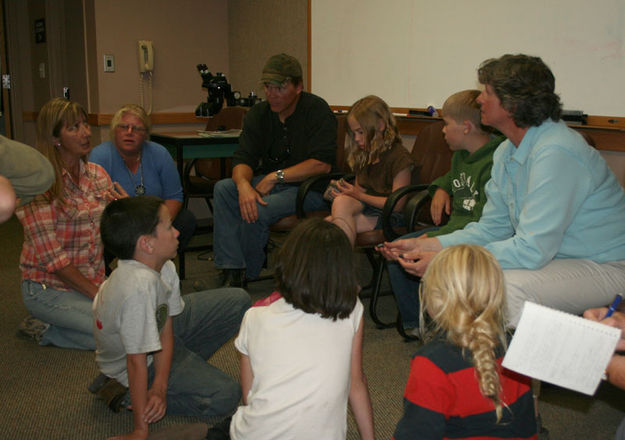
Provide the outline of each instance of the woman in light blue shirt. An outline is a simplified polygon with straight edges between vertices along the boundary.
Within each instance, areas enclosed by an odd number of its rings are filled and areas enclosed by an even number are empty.
[[[581,136],[560,120],[561,104],[555,89],[555,80],[550,70],[540,58],[523,55],[505,55],[500,58],[484,61],[478,71],[478,79],[486,87],[478,99],[481,106],[482,123],[496,128],[507,137],[495,153],[491,179],[486,186],[487,201],[480,221],[468,224],[463,230],[433,238],[400,240],[386,245],[382,252],[388,259],[397,259],[407,272],[421,276],[433,255],[444,247],[462,243],[481,244],[494,254],[505,273],[507,294],[507,319],[510,326],[517,325],[525,301],[531,301],[578,315],[588,308],[608,304],[616,294],[625,291],[625,192],[599,153],[588,145]]]

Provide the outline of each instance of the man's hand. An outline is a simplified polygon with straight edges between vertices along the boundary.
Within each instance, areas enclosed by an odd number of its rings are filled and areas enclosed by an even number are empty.
[[[615,312],[611,317],[604,318],[608,311],[608,307],[597,308],[589,309],[584,312],[583,317],[590,320],[621,329],[621,338],[617,344],[616,350],[625,350],[625,314],[620,312]]]
[[[268,204],[263,200],[261,196],[250,184],[246,182],[247,183],[238,187],[240,212],[242,219],[248,223],[254,223],[258,218],[258,212],[257,203],[264,205]]]
[[[146,408],[144,412],[144,421],[147,423],[153,423],[158,421],[166,414],[166,387],[159,387],[158,385],[154,384],[148,391]]]
[[[259,182],[258,182],[255,189],[261,196],[265,196],[269,194],[277,182],[277,177],[276,179],[275,173],[269,173]]]
[[[451,215],[451,199],[449,195],[446,191],[439,187],[435,192],[432,198],[431,205],[431,216],[434,224],[438,226],[442,220],[442,216],[443,210],[447,215]]]

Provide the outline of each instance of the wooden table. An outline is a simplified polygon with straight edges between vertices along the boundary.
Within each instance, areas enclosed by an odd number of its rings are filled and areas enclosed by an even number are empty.
[[[185,132],[172,132],[152,133],[150,137],[152,141],[160,144],[166,147],[175,159],[180,176],[183,177],[184,159],[209,158],[220,158],[222,162],[221,167],[223,172],[225,159],[232,156],[238,147],[239,136],[217,137],[207,137],[201,136],[195,131],[189,131]]]

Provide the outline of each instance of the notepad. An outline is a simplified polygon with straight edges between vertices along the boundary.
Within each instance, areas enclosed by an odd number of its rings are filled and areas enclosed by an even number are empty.
[[[590,395],[594,394],[601,380],[603,374],[613,354],[621,334],[619,329],[526,301],[518,326],[503,361],[504,367],[522,374],[566,388]]]
[[[213,138],[235,138],[240,136],[242,129],[231,129],[229,130],[214,131],[200,130],[197,131],[198,135],[202,137]]]

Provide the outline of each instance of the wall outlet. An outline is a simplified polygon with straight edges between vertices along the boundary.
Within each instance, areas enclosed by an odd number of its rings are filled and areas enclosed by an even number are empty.
[[[106,54],[104,56],[104,72],[115,72],[115,64],[114,55]]]

